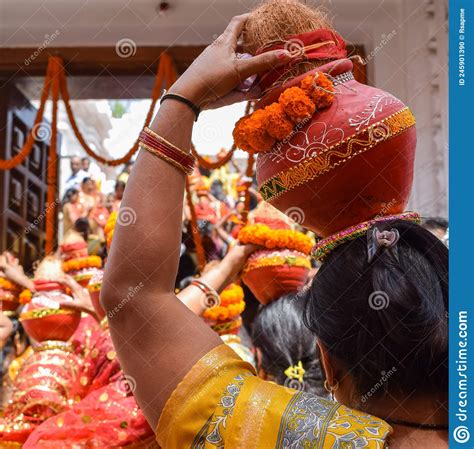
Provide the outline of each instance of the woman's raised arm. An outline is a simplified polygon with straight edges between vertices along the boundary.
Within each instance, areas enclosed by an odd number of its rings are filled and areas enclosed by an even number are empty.
[[[173,292],[179,258],[184,187],[184,173],[146,151],[141,151],[128,181],[114,235],[114,241],[106,268],[101,300],[108,316],[113,341],[124,371],[128,377],[138,402],[151,425],[155,426],[166,401],[176,386],[197,360],[221,342],[217,335],[179,301]],[[169,91],[183,96],[202,107],[209,107],[228,98],[243,100],[244,96],[235,93],[235,88],[248,77],[289,61],[289,52],[278,50],[247,59],[237,59],[235,53],[237,42],[245,24],[246,16],[239,16],[234,18],[221,36],[201,54]],[[151,127],[153,131],[184,151],[189,151],[193,124],[195,117],[193,111],[186,105],[170,98],[162,104]]]

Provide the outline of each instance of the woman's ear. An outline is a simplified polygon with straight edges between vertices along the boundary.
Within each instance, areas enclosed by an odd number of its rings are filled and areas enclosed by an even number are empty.
[[[317,344],[319,351],[321,364],[324,372],[324,377],[327,381],[328,385],[334,385],[334,369],[331,363],[329,354],[325,347],[322,343],[318,341]]]

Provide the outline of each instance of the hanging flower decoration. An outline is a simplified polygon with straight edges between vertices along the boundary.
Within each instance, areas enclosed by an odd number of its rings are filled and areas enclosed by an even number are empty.
[[[313,238],[299,231],[284,229],[273,229],[266,225],[261,223],[255,223],[257,224],[248,225],[240,230],[238,236],[239,241],[243,244],[253,244],[262,246],[268,249],[289,249],[298,251],[305,254],[309,254],[316,243]]]
[[[258,153],[270,150],[277,142],[289,137],[294,130],[294,126],[310,118],[318,110],[330,106],[334,100],[334,85],[323,72],[316,72],[315,74],[306,76],[297,86],[287,88],[280,95],[278,101],[243,117],[236,123],[233,133],[234,141],[238,148],[251,153]]]

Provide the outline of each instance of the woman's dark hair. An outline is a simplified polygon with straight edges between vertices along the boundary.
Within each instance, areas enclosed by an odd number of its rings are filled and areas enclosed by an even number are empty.
[[[88,242],[88,239],[90,231],[90,225],[88,219],[85,217],[81,217],[76,220],[74,224],[74,230],[81,234],[85,241]]]
[[[125,189],[126,185],[127,184],[123,181],[117,180],[115,183],[115,188],[114,186],[115,192],[120,186],[120,188]]]
[[[78,189],[74,188],[70,188],[68,189],[67,189],[63,197],[62,202],[63,205],[69,202],[73,196],[74,195],[79,193]]]
[[[304,304],[303,297],[296,294],[284,296],[260,308],[253,322],[252,339],[254,346],[261,350],[261,365],[267,374],[271,375],[274,381],[281,385],[290,386],[289,380],[284,372],[288,367],[297,365],[300,360],[305,371],[300,389],[315,394],[322,396],[326,395],[323,385],[323,377],[319,362],[318,350],[315,337],[305,326],[303,322]]]
[[[226,198],[222,181],[218,179],[217,179],[212,182],[210,189],[210,192],[214,197],[220,201],[225,202]]]
[[[397,244],[389,248],[383,246],[369,264],[367,254],[367,235],[363,236],[337,247],[327,258],[316,275],[307,298],[305,322],[325,347],[331,357],[349,373],[360,395],[359,401],[364,402],[373,396],[383,397],[385,393],[409,395],[413,393],[445,393],[448,388],[448,318],[448,249],[438,238],[420,226],[409,222],[397,220],[376,226],[380,231],[396,228],[401,236]]]

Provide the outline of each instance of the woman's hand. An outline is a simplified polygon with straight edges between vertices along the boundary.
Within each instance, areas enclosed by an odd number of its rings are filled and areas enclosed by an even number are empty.
[[[247,93],[239,92],[235,90],[244,80],[253,75],[263,73],[281,65],[288,63],[291,59],[290,53],[285,50],[276,50],[246,59],[238,59],[236,53],[239,37],[243,30],[249,14],[244,14],[233,18],[224,32],[210,45],[206,48],[171,88],[170,92],[184,96],[203,109],[207,109],[219,107],[248,99],[254,99],[256,93],[254,89]]]
[[[225,267],[228,274],[227,284],[234,282],[237,277],[242,270],[250,254],[259,249],[257,245],[248,244],[244,245],[238,244],[231,247],[227,254],[222,261],[221,264]]]
[[[35,289],[33,281],[26,276],[24,272],[23,267],[20,265],[19,260],[10,253],[6,251],[0,255],[0,275],[19,285],[32,291]]]
[[[81,311],[92,315],[97,321],[101,321],[98,318],[91,300],[88,290],[84,288],[79,284],[69,275],[65,274],[59,278],[53,280],[59,283],[68,287],[71,291],[73,299],[59,301],[60,306],[64,308]]]

